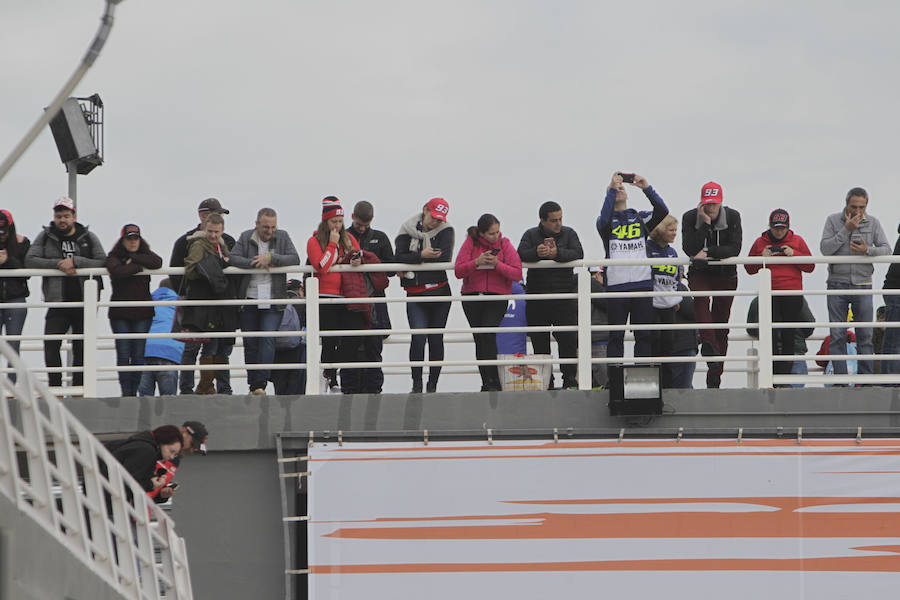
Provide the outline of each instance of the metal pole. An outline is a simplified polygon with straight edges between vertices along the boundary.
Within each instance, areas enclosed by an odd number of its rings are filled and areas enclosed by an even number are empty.
[[[771,270],[763,267],[759,272],[759,293],[758,297],[759,327],[759,334],[758,389],[773,388],[772,338],[772,303]]]
[[[305,291],[306,301],[307,334],[306,338],[307,350],[306,373],[306,395],[318,395],[320,382],[320,362],[321,344],[319,324],[319,282],[317,277],[309,277],[306,281]]]
[[[577,300],[578,332],[578,368],[577,373],[579,390],[590,390],[592,381],[591,372],[591,300],[590,296],[591,290],[591,273],[585,268],[577,269],[577,286],[578,296]]]
[[[75,161],[71,161],[66,164],[68,175],[68,196],[73,202],[75,204],[76,212],[77,214],[77,170]]]

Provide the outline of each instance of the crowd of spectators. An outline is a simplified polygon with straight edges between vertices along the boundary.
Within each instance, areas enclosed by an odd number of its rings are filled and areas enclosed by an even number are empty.
[[[117,366],[149,368],[119,371],[121,395],[232,394],[228,363],[238,332],[255,334],[242,337],[250,394],[263,395],[271,381],[277,394],[303,394],[307,375],[304,369],[268,369],[263,365],[301,363],[306,361],[305,339],[300,335],[266,336],[258,333],[301,331],[306,325],[305,305],[268,302],[304,297],[304,284],[270,268],[301,265],[301,257],[288,232],[278,227],[278,215],[272,208],[259,209],[254,226],[234,238],[225,232],[227,211],[216,198],[203,199],[198,208],[198,225],[175,240],[168,266],[184,267],[184,275],[170,275],[151,294],[149,272],[164,264],[136,223],[125,224],[108,254],[97,236],[76,219],[75,203],[64,197],[53,203],[53,219],[31,242],[18,231],[11,211],[0,210],[0,269],[57,269],[67,276],[42,277],[43,300],[60,304],[83,301],[84,280],[77,269],[106,266],[114,301],[210,300],[185,307],[112,306],[108,312],[112,332],[122,334],[181,333],[177,338],[132,338],[115,340]],[[499,218],[486,212],[468,230],[458,252],[447,200],[433,197],[402,224],[394,239],[372,227],[375,207],[365,200],[355,204],[348,229],[341,200],[331,195],[322,201],[320,224],[306,242],[306,260],[318,281],[321,298],[360,298],[360,303],[319,305],[320,331],[382,329],[385,335],[322,336],[320,361],[350,366],[323,370],[328,391],[347,393],[380,393],[383,387],[382,350],[392,327],[386,303],[363,302],[363,298],[384,297],[390,276],[396,275],[409,300],[405,304],[410,329],[444,329],[451,307],[448,265],[462,282],[463,310],[471,327],[497,327],[507,322],[547,328],[576,325],[576,299],[495,300],[488,297],[525,292],[530,295],[572,293],[578,288],[572,263],[585,257],[577,231],[563,224],[563,207],[549,200],[538,208],[539,223],[523,233],[517,246],[501,232]],[[654,296],[592,298],[592,324],[620,324],[729,323],[733,295],[692,295],[683,292],[735,291],[738,279],[737,268],[720,260],[741,255],[743,236],[740,212],[724,204],[723,187],[710,181],[701,187],[699,204],[681,217],[682,251],[691,260],[686,275],[682,266],[662,264],[592,268],[592,292],[667,292]],[[678,220],[644,176],[616,171],[611,178],[596,225],[608,259],[677,258]],[[868,212],[869,194],[860,187],[847,192],[844,209],[826,218],[819,251],[826,256],[880,256],[893,250],[879,221]],[[728,347],[728,327],[657,330],[645,327],[634,329],[634,356],[706,356],[706,386],[719,388]],[[851,311],[862,323],[874,320],[873,296],[854,292],[872,289],[873,264],[863,262],[828,265],[827,289],[849,292],[826,296],[830,322],[844,322]],[[776,293],[803,289],[803,274],[813,272],[815,264],[772,264],[773,321],[794,323],[814,319],[803,296]],[[806,241],[792,230],[789,212],[780,207],[771,212],[767,226],[751,245],[748,256],[812,256]],[[23,307],[2,308],[4,304],[23,303],[29,294],[28,277],[0,277],[0,330],[11,336],[22,332],[27,313]],[[778,328],[772,331],[775,373],[806,372],[806,362],[788,358],[806,352],[806,329]],[[474,334],[476,359],[493,361],[500,354],[525,354],[525,334],[478,333]],[[83,309],[54,306],[46,311],[44,333],[48,336],[84,333]],[[409,361],[430,361],[444,360],[443,333],[411,335]],[[624,357],[624,329],[592,332],[592,357]],[[692,388],[694,361],[662,365],[663,387]],[[411,393],[436,392],[442,367],[416,365],[411,368]],[[385,273],[334,270],[334,266],[380,263],[435,264],[437,268]],[[560,359],[577,359],[577,333],[553,329]],[[859,373],[899,373],[900,360],[858,360]],[[502,380],[497,366],[480,365],[481,391],[500,391]],[[848,327],[834,327],[827,340],[831,355],[847,354]],[[873,327],[854,327],[857,352],[874,354]],[[528,333],[534,355],[551,355],[550,331]],[[43,341],[46,367],[61,367],[60,338]],[[880,352],[900,353],[900,329],[887,327]],[[884,320],[900,322],[900,296],[885,294]],[[577,365],[561,363],[561,388],[577,388]],[[651,210],[631,207],[625,184],[640,188]],[[891,264],[883,288],[900,289],[900,263]],[[594,387],[606,386],[606,365],[594,364],[591,377]],[[72,340],[74,366],[83,365],[83,341]],[[523,281],[523,263],[554,261],[554,268],[529,269]],[[196,364],[199,356],[200,379],[195,386],[193,368],[177,371],[166,367]],[[50,385],[61,386],[61,368],[49,373]],[[847,373],[846,360],[833,360],[834,373]],[[227,266],[253,270],[253,274],[232,274]],[[82,372],[74,370],[73,385],[82,385]],[[253,300],[244,306],[215,300]],[[755,275],[762,266],[747,264],[746,272]],[[550,375],[548,389],[558,387]],[[900,238],[892,252],[900,254]]]

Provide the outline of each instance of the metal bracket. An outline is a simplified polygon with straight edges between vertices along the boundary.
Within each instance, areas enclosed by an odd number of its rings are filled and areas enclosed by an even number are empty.
[[[622,444],[625,433],[625,428],[621,428],[619,432],[617,443]]]
[[[308,447],[311,448],[314,446],[314,431],[310,431],[309,434]]]
[[[862,427],[858,426],[857,430],[856,443],[861,445],[862,441]]]
[[[740,426],[738,430],[737,443],[740,444],[742,443],[743,428],[741,427]]]
[[[679,427],[676,439],[676,443],[680,443],[683,437],[683,432],[684,428],[683,427]]]
[[[797,443],[798,445],[802,444],[802,432],[803,428],[802,427],[798,427],[797,434]]]
[[[558,428],[554,428],[553,431],[553,436],[554,444],[558,444]]]
[[[423,440],[424,446],[428,446],[429,441],[428,436],[428,430],[426,429],[424,429],[424,433]]]
[[[338,430],[338,445],[340,448],[343,444],[342,435],[342,430]]]
[[[493,445],[492,430],[493,429],[488,428],[487,431],[487,441],[489,445]]]

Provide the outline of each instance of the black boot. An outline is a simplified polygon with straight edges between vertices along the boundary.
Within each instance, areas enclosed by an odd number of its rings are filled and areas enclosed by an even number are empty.
[[[411,393],[421,394],[423,390],[423,369],[420,367],[412,367],[412,386]]]
[[[439,377],[441,371],[441,367],[431,367],[429,371],[429,376],[426,388],[426,393],[432,393],[436,392]]]

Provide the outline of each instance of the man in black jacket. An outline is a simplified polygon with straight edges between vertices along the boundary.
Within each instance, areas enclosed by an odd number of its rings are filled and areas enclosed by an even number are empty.
[[[211,214],[229,214],[229,210],[222,207],[220,201],[215,198],[207,198],[201,202],[198,208],[198,217],[200,221],[198,225],[181,236],[174,243],[169,263],[169,267],[183,267],[188,253],[188,238],[201,229],[204,225],[206,218]],[[228,369],[216,370],[216,386],[218,394],[231,394],[230,373]],[[186,370],[179,372],[179,388],[181,394],[193,394],[194,388],[194,371]],[[181,364],[186,365],[196,364],[201,345],[186,342]],[[180,296],[184,296],[183,275],[171,275],[170,279],[174,289]],[[226,233],[221,236],[230,251],[235,246],[235,239]],[[233,347],[228,345],[227,349],[228,355],[224,356],[226,363]]]
[[[388,237],[384,232],[372,229],[371,224],[374,217],[374,207],[370,202],[363,200],[356,203],[351,216],[352,224],[348,231],[358,242],[361,250],[373,252],[383,264],[394,262],[394,254],[392,245]],[[383,371],[379,368],[368,368],[364,369],[342,369],[342,377],[357,374],[362,378],[358,385],[352,386],[364,393],[381,393],[384,380]],[[362,359],[366,362],[382,362],[383,343],[386,336],[360,336],[363,342]],[[386,303],[377,303],[372,305],[374,310],[371,328],[391,330],[391,323]],[[374,291],[373,297],[385,297],[385,291]]]
[[[735,265],[717,265],[715,261],[736,256],[740,253],[742,242],[741,218],[738,211],[722,205],[723,195],[721,186],[714,182],[708,182],[701,188],[701,199],[697,208],[687,211],[682,218],[682,240],[684,253],[693,260],[688,272],[689,288],[694,291],[737,290],[737,273]],[[695,296],[694,300],[697,323],[728,323],[734,296],[719,296],[713,297]],[[723,356],[727,353],[729,329],[701,329],[701,353],[705,356]],[[716,388],[720,386],[724,362],[708,362],[707,388]]]
[[[522,262],[536,262],[540,260],[552,260],[560,264],[583,259],[583,250],[576,232],[562,224],[562,209],[556,202],[547,201],[539,209],[540,224],[524,233],[517,249]],[[526,315],[528,326],[575,325],[577,317],[577,300],[540,300],[528,299],[526,303]],[[570,293],[578,290],[572,266],[548,269],[528,269],[526,287],[527,294],[544,293]],[[554,332],[553,336],[557,341],[560,358],[577,358],[577,332]],[[529,333],[535,354],[550,354],[550,332]],[[577,365],[565,364],[560,366],[563,376],[562,388],[577,388]],[[553,378],[551,377],[548,389],[553,389]]]

